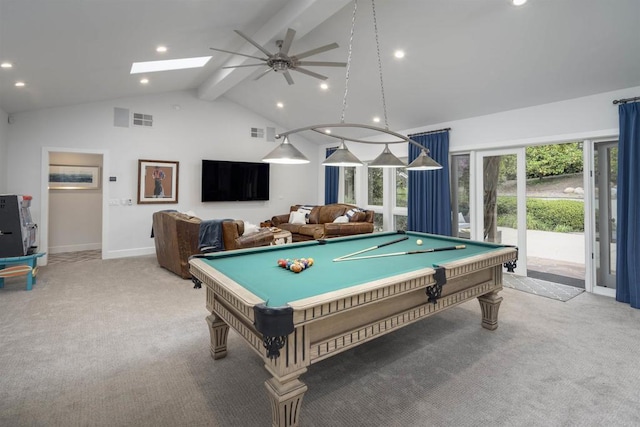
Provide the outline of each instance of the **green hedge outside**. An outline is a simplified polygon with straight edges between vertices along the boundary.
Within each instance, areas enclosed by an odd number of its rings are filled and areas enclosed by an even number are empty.
[[[584,204],[582,200],[550,200],[531,198],[527,198],[526,206],[527,208],[527,229],[558,232],[584,232]],[[513,228],[517,228],[517,216],[516,197],[512,196],[499,196],[497,201],[498,221],[498,226]]]

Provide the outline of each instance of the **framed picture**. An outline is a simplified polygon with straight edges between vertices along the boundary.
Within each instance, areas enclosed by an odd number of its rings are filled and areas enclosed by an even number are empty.
[[[60,165],[49,165],[49,189],[67,189],[71,190],[100,189],[100,166],[94,166]]]
[[[178,203],[178,186],[179,162],[175,161],[145,160],[138,160],[138,204],[167,203]]]

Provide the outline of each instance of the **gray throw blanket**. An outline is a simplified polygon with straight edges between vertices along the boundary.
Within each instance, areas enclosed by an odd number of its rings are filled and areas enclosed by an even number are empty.
[[[224,244],[222,236],[222,222],[230,219],[215,219],[213,220],[204,220],[200,222],[199,237],[199,249],[205,252],[216,252],[224,250]]]

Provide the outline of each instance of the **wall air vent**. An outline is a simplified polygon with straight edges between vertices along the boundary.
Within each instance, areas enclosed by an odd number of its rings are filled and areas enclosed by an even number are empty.
[[[251,130],[251,137],[254,138],[264,138],[264,130],[265,129],[252,127]]]
[[[153,116],[151,115],[139,113],[133,113],[133,125],[135,126],[152,127],[153,125]]]

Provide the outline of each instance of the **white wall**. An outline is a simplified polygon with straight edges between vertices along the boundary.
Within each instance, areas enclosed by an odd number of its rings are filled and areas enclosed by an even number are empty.
[[[450,152],[456,152],[481,149],[522,146],[615,136],[618,134],[618,108],[611,103],[616,99],[633,97],[640,95],[640,86],[558,102],[466,119],[440,123],[428,126],[404,130],[393,130],[405,135],[450,127]],[[363,161],[375,158],[382,150],[383,146],[351,143],[348,148]],[[395,144],[389,147],[399,158],[407,155],[407,144]],[[324,154],[324,146],[319,151],[319,156]]]
[[[315,145],[297,138],[296,146],[312,161],[309,165],[271,165],[270,200],[265,202],[205,203],[200,202],[201,159],[258,161],[279,143],[250,137],[250,127],[275,127],[277,131],[283,131],[277,125],[227,100],[212,102],[201,101],[191,92],[174,92],[153,96],[125,98],[116,100],[15,114],[8,131],[7,191],[33,195],[32,214],[35,222],[39,224],[43,211],[41,189],[41,162],[43,149],[53,151],[68,151],[74,148],[106,151],[104,176],[117,178],[117,182],[107,182],[104,189],[105,199],[133,199],[133,205],[107,206],[105,212],[104,254],[106,258],[153,253],[153,241],[150,237],[152,212],[164,209],[191,210],[204,219],[231,217],[257,223],[274,215],[287,212],[292,203],[318,203],[317,164],[317,150]],[[179,204],[137,205],[137,171],[139,159],[179,161]],[[131,111],[153,115],[154,124],[152,128],[114,127],[113,107],[127,108]]]
[[[0,108],[0,194],[7,193],[6,188],[7,156],[7,152],[8,138],[7,134],[8,120],[8,115]]]
[[[639,96],[640,86],[626,89],[505,112],[404,130],[391,129],[405,135],[446,128],[450,128],[450,152],[454,154],[478,150],[558,143],[573,141],[609,139],[616,139],[619,133],[618,108],[612,104],[612,100]],[[366,162],[374,159],[382,152],[384,145],[347,142],[348,149],[362,161]],[[357,204],[365,205],[367,186],[365,168],[356,168],[356,192]],[[407,159],[408,143],[390,144],[390,149],[397,157]],[[319,194],[324,195],[324,167],[319,163],[317,172],[320,177]],[[318,147],[318,158],[324,159],[326,147],[337,146],[337,141]],[[388,141],[394,138],[385,135],[366,138],[372,141]],[[390,111],[391,122],[394,111]]]

